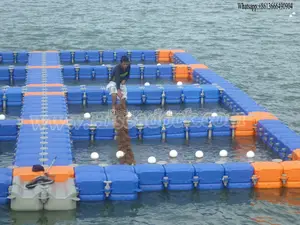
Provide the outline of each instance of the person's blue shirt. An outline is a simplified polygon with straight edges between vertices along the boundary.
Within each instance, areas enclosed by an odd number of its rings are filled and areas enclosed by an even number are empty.
[[[123,69],[121,65],[122,64],[119,64],[114,67],[110,81],[114,81],[116,84],[117,89],[119,90],[120,88],[121,83],[124,79],[126,82],[129,78],[130,72],[130,66],[129,64],[125,70],[123,70]]]

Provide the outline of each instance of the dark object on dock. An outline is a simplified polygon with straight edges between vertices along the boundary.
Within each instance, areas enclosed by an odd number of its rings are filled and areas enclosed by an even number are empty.
[[[45,170],[43,166],[38,164],[37,165],[33,165],[32,168],[32,172],[44,172]]]
[[[124,152],[124,156],[120,158],[120,164],[126,164],[130,165],[135,164],[135,161],[133,152],[131,148],[131,142],[130,137],[128,133],[128,129],[127,112],[126,105],[120,104],[116,106],[115,126],[117,133],[118,151],[122,151]]]
[[[32,189],[36,187],[36,186],[40,184],[41,185],[49,185],[54,183],[54,180],[51,179],[47,176],[40,176],[31,181],[27,184],[26,183],[26,188],[28,189]]]

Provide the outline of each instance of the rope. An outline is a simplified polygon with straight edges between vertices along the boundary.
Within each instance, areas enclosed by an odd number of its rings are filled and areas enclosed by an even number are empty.
[[[125,164],[132,165],[136,163],[135,160],[133,152],[131,146],[131,142],[130,137],[128,133],[128,129],[127,112],[126,104],[118,104],[116,107],[116,112],[115,121],[114,125],[117,132],[117,136],[118,150],[124,152],[124,156],[119,159],[120,160],[120,164]]]

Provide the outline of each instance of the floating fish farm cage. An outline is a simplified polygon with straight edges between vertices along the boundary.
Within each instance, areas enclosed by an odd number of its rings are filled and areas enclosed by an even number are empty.
[[[9,84],[2,87],[0,93],[2,113],[0,123],[0,141],[16,140],[15,157],[10,167],[0,169],[0,203],[9,204],[11,209],[17,211],[64,210],[75,209],[80,201],[112,201],[135,200],[142,192],[157,191],[179,191],[253,188],[258,189],[300,188],[300,137],[270,112],[258,104],[244,92],[197,60],[190,54],[182,50],[146,50],[62,51],[0,52],[0,80]],[[73,162],[72,149],[72,141],[77,140],[99,141],[104,140],[114,140],[116,135],[113,121],[101,122],[83,118],[80,126],[75,126],[69,115],[69,105],[106,105],[110,107],[112,99],[105,87],[114,67],[124,55],[128,56],[131,62],[130,80],[159,79],[183,82],[179,84],[174,83],[142,85],[138,84],[128,84],[128,105],[151,105],[155,106],[195,104],[203,106],[210,103],[218,103],[229,112],[230,116],[185,117],[174,120],[168,117],[151,121],[138,121],[129,127],[130,139],[193,139],[202,138],[212,139],[218,136],[227,136],[233,139],[240,137],[255,137],[275,152],[281,160],[246,162],[208,163],[150,163],[131,165],[78,165]],[[49,185],[38,185],[32,189],[27,189],[25,185],[44,172],[32,172],[32,166],[39,164],[48,169],[55,158],[55,162],[48,174],[56,181]],[[66,79],[78,81],[85,80],[103,80],[103,85],[64,85]],[[5,117],[5,112],[12,106],[21,106],[20,118],[12,119]],[[13,85],[19,81],[25,82],[24,86]]]

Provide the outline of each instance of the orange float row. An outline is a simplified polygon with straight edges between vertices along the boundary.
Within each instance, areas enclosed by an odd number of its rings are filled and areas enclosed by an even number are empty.
[[[235,136],[254,136],[256,133],[256,126],[259,120],[278,120],[278,118],[272,114],[268,112],[251,112],[247,115],[243,115],[233,116],[229,119],[234,122],[231,128],[235,129]]]
[[[283,187],[290,188],[300,188],[300,161],[285,161],[283,162],[256,162],[252,163],[254,170],[254,174],[252,178],[255,188],[265,188],[263,189],[272,188],[279,188]]]

